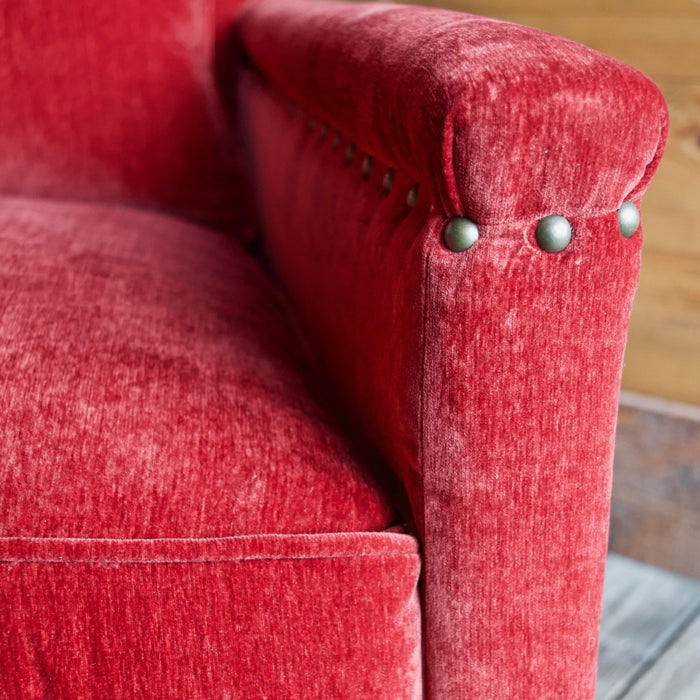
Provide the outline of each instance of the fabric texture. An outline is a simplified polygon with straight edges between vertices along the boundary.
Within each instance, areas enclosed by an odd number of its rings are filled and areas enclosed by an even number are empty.
[[[312,535],[262,535],[217,539],[135,540],[0,539],[0,698],[11,700],[45,698],[186,698],[195,700],[267,698],[316,699],[417,700],[422,697],[420,618],[417,581],[420,564],[415,539],[401,533]]]
[[[516,25],[444,11],[388,5],[259,0],[239,8],[238,0],[103,4],[79,0],[66,7],[33,0],[4,4],[0,33],[0,350],[0,697],[465,698],[592,698],[606,544],[616,401],[642,236],[621,237],[615,211],[625,199],[638,204],[661,156],[668,126],[661,93],[640,73],[571,42]],[[253,210],[235,143],[235,128],[244,136],[267,260],[286,290],[282,292],[229,234],[250,242]],[[572,222],[572,242],[561,254],[545,254],[534,241],[537,220],[547,214],[562,214]],[[454,215],[468,215],[479,225],[480,240],[462,255],[444,246],[444,229]],[[385,463],[401,478],[411,502],[406,535],[382,473]],[[161,213],[215,224],[219,231]]]
[[[249,198],[232,126],[219,99],[214,72],[216,41],[241,4],[236,0],[160,0],[155,1],[121,0],[117,3],[83,0],[58,3],[48,0],[2,1],[0,11],[0,193],[71,199],[119,202],[176,212],[189,218],[220,224],[242,238],[250,237],[253,216],[247,206]]]
[[[0,197],[0,467],[0,537],[96,538],[216,537],[268,533],[314,533],[382,530],[396,521],[395,509],[353,449],[315,399],[315,391],[304,378],[305,358],[280,296],[252,258],[221,233],[171,218],[111,206],[56,203]]]
[[[667,130],[666,107],[661,93],[644,75],[617,61],[571,41],[512,23],[444,10],[380,3],[307,2],[300,0],[260,0],[243,7],[236,29],[253,64],[284,94],[353,140],[357,146],[421,183],[431,183],[442,212],[468,216],[482,224],[532,220],[555,212],[578,216],[617,209],[623,197],[634,198],[645,189],[658,164]]]
[[[0,698],[253,698],[422,698],[421,618],[417,584],[421,563],[416,539],[390,526],[398,519],[393,504],[316,398],[316,390],[305,378],[309,366],[282,297],[252,258],[222,233],[172,218],[106,205],[61,203],[3,196],[0,201],[0,596]]]
[[[641,229],[628,239],[620,236],[616,210],[625,199],[638,203],[659,160],[667,130],[667,113],[657,88],[637,72],[592,51],[538,31],[454,13],[390,6],[260,1],[243,12],[237,31],[253,64],[239,91],[269,258],[300,309],[340,404],[407,485],[422,546],[426,684],[428,698],[593,698],[606,542],[616,408],[628,319],[639,268]],[[560,254],[544,253],[534,239],[538,218],[555,213],[570,219],[573,242]],[[442,237],[450,216],[467,213],[479,226],[480,238],[470,250],[459,255],[446,248]]]

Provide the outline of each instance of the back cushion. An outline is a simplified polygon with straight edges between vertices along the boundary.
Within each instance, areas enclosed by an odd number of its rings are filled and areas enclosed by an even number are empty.
[[[0,192],[70,199],[110,201],[168,210],[180,215],[233,229],[246,236],[248,215],[243,206],[248,200],[229,121],[218,97],[213,70],[215,37],[241,4],[238,0],[225,0],[225,7],[215,6],[215,0],[67,0],[0,0]]]

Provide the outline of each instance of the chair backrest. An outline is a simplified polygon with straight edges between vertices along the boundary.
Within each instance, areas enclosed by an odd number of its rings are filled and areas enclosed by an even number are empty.
[[[0,193],[117,202],[162,210],[241,231],[247,227],[246,196],[229,118],[220,103],[213,72],[217,33],[233,19],[241,0],[122,0],[116,3],[93,0],[73,0],[58,3],[47,0],[0,1]]]

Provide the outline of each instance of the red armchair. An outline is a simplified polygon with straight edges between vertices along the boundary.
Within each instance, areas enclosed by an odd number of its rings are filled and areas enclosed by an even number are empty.
[[[270,0],[246,3],[184,0],[152,3],[6,2],[0,33],[0,238],[0,431],[0,697],[405,698],[591,698],[594,689],[617,397],[628,318],[640,262],[639,202],[664,150],[668,116],[659,91],[641,74],[591,50],[526,27],[451,12],[401,6]]]

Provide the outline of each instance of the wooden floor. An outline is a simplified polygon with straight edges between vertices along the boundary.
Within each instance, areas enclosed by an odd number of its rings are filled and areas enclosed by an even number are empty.
[[[700,581],[688,578],[611,553],[608,558],[603,607],[596,700],[700,700]]]

